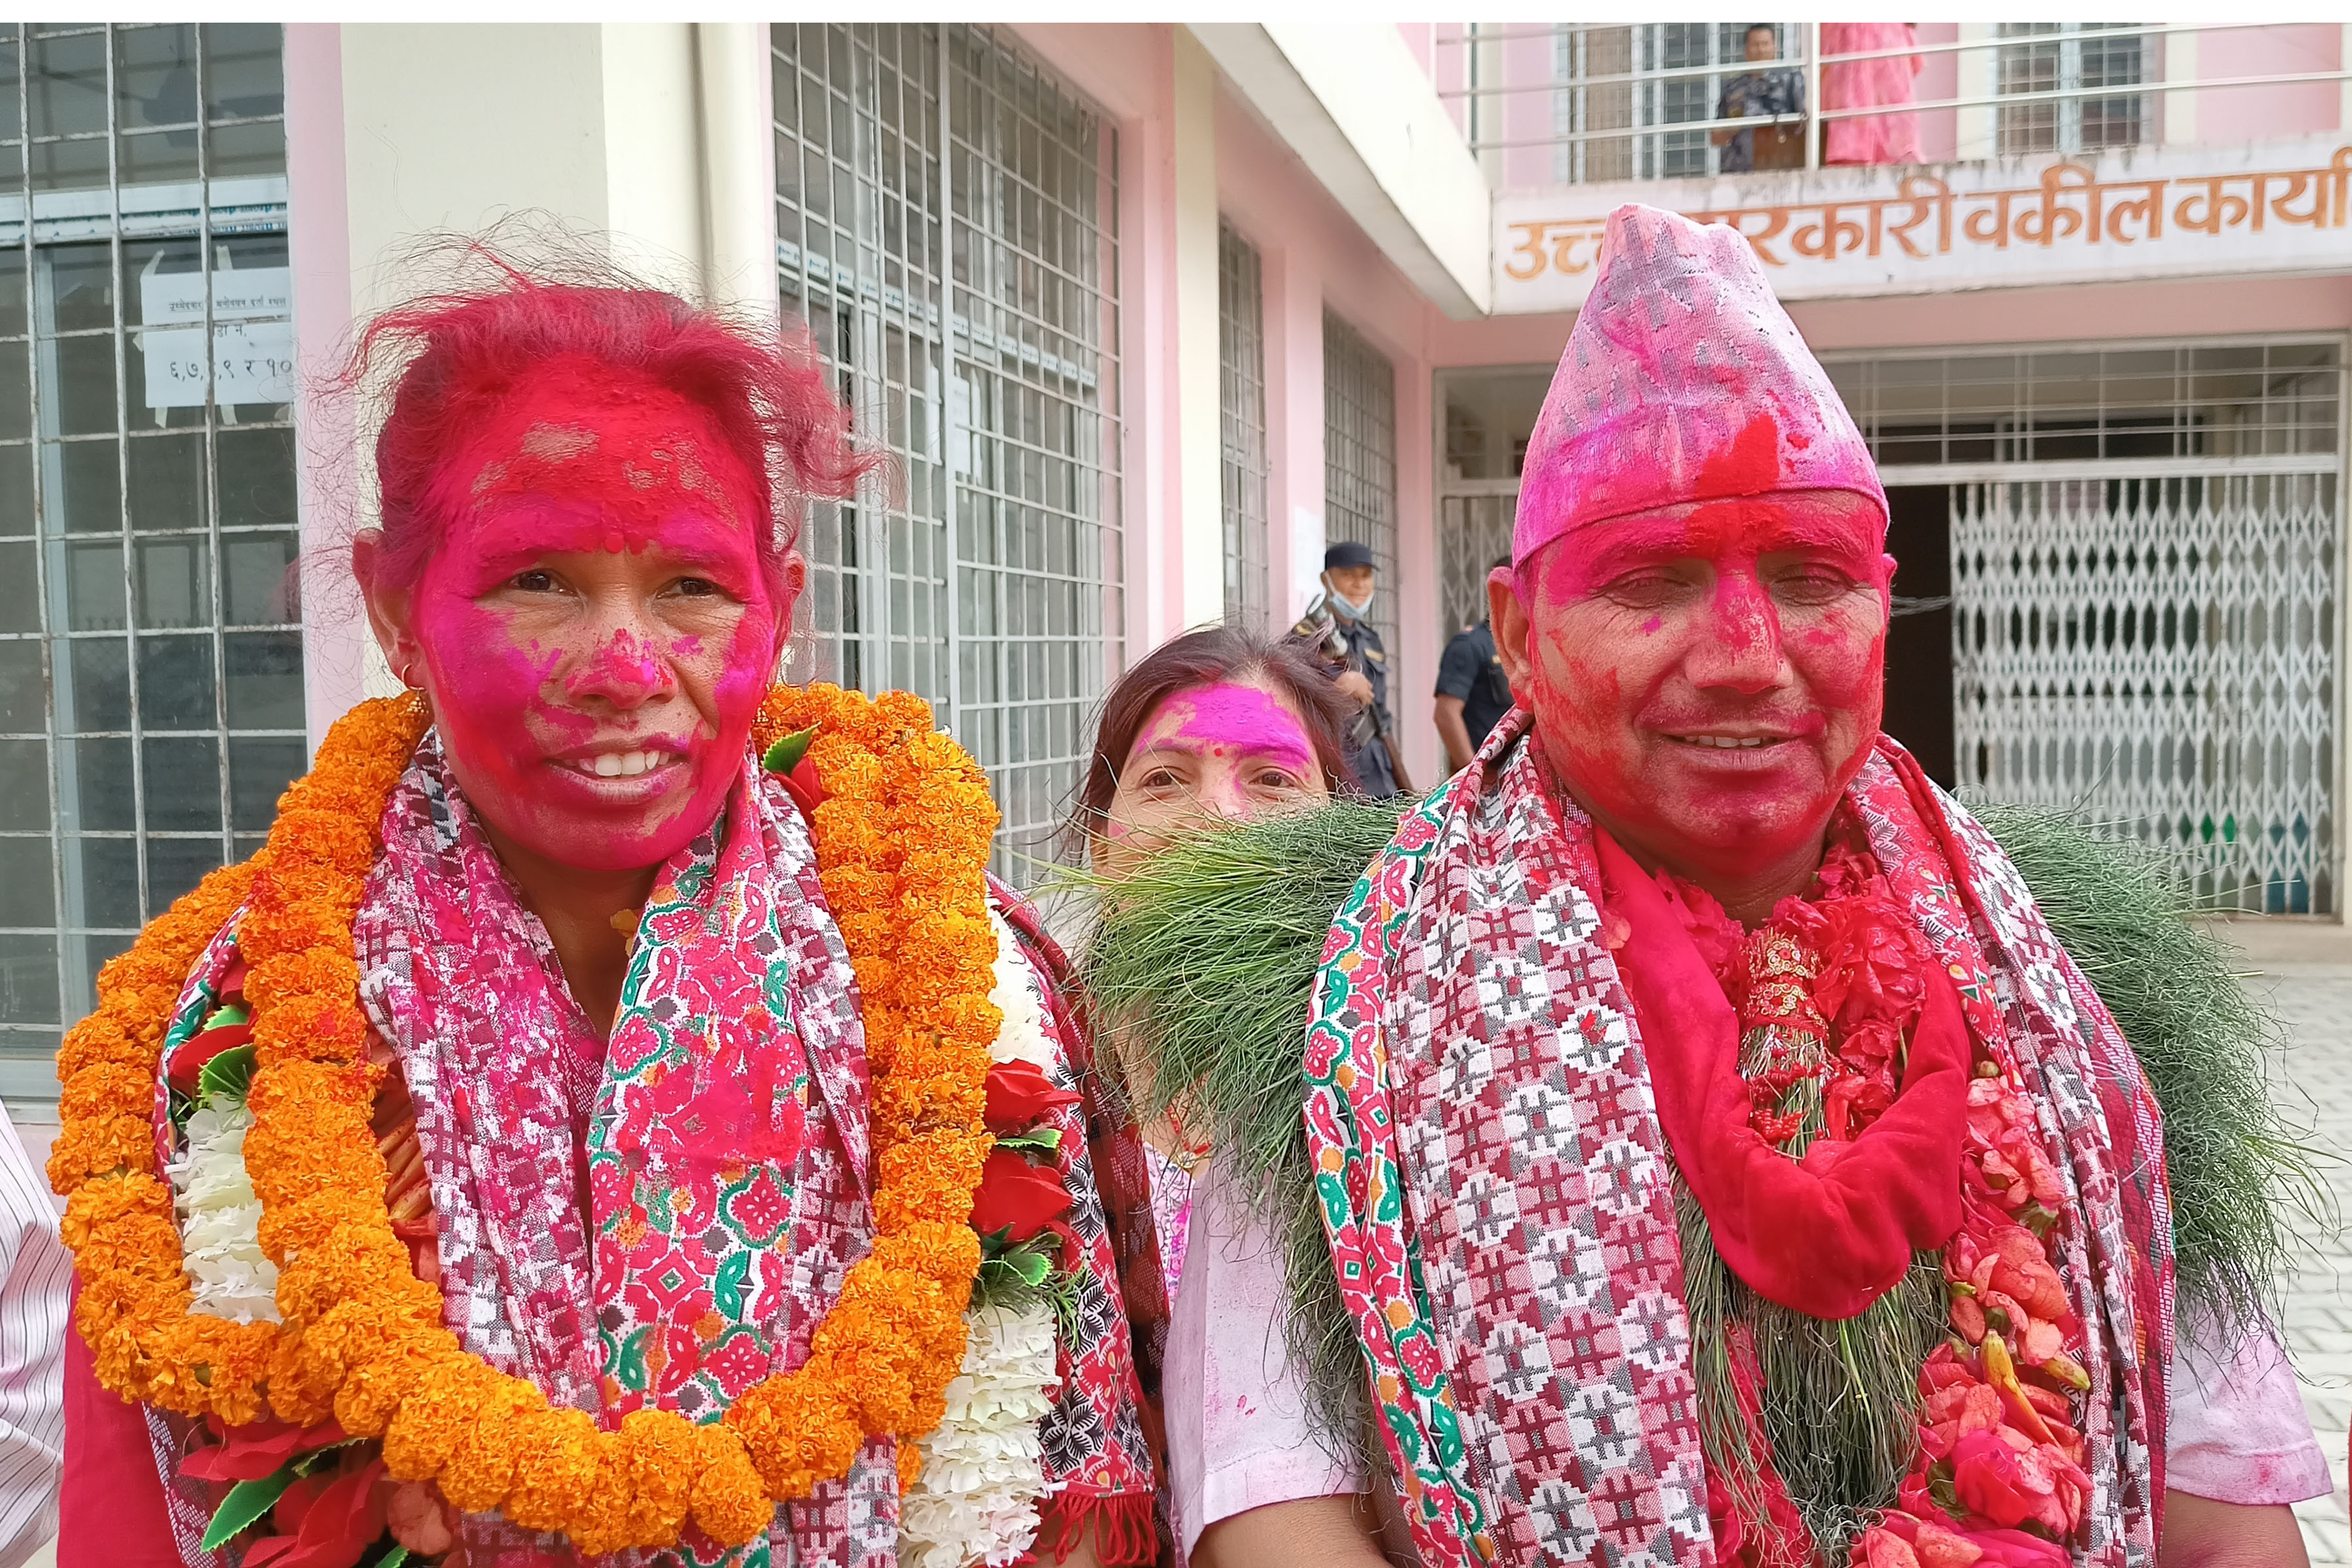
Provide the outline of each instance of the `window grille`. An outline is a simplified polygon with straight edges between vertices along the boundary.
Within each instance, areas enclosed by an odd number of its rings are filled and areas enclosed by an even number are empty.
[[[1562,142],[1553,148],[1553,177],[1573,183],[1712,175],[1719,167],[1720,153],[1706,131],[1678,132],[1656,128],[1714,119],[1726,83],[1748,68],[1744,42],[1750,23],[1656,23],[1622,26],[1559,26],[1552,34],[1551,121],[1555,135],[1626,129],[1628,135]],[[1483,98],[1475,139],[1500,141],[1507,96]],[[1800,45],[1800,28],[1767,23],[1776,35],[1776,58],[1792,53]]]
[[[1340,317],[1327,309],[1324,314],[1324,380],[1326,416],[1326,538],[1331,543],[1350,540],[1368,545],[1373,555],[1379,588],[1369,618],[1393,657],[1399,642],[1395,609],[1399,594],[1395,393],[1395,374],[1391,362]]]
[[[2000,23],[2000,37],[2020,42],[2002,44],[1997,54],[1997,91],[2003,97],[2071,92],[2082,89],[2137,85],[2144,81],[2145,40],[2136,33],[2123,32],[2113,37],[2073,37],[2044,38],[2042,35],[2094,33],[2134,28],[2137,24]],[[2048,98],[1998,108],[1997,136],[1999,152],[2004,155],[2080,152],[2139,144],[2152,138],[2147,96],[2135,93],[2106,97]]]
[[[1220,223],[1220,309],[1222,461],[1222,510],[1224,542],[1224,609],[1227,619],[1264,630],[1271,615],[1267,489],[1268,476],[1263,347],[1262,268],[1258,252],[1228,224]]]
[[[805,543],[813,572],[793,674],[919,692],[987,770],[1003,820],[997,869],[1019,881],[1029,856],[1045,854],[1087,754],[1087,717],[1123,660],[1117,138],[1106,118],[983,29],[961,26],[778,24],[772,29],[781,292],[786,310],[804,317],[863,433],[887,442],[896,462],[850,504],[813,507]]]
[[[1885,357],[1830,366],[1890,486],[1944,486],[1950,561],[1956,771],[1962,788],[1981,797],[2070,812],[2100,830],[2148,844],[2197,899],[2213,907],[2255,913],[2332,914],[2340,907],[2336,801],[2336,581],[2342,533],[2342,344],[2336,339],[2282,339]]]
[[[1882,467],[2116,459],[2248,458],[2334,453],[2337,448],[2342,373],[2340,347],[2333,339],[2036,349],[1976,354],[1829,360],[1829,372]]]
[[[0,1094],[46,1098],[56,1092],[49,1062],[63,1025],[91,1007],[96,969],[210,868],[258,847],[283,786],[306,765],[299,610],[287,596],[297,550],[280,29],[275,25],[87,26],[0,24]]]

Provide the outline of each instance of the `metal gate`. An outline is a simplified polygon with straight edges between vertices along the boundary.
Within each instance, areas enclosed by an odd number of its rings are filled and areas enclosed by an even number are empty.
[[[1441,638],[1446,638],[1487,618],[1487,575],[1495,560],[1510,555],[1519,482],[1514,479],[1452,479],[1440,484]]]
[[[2342,499],[2334,458],[2218,462],[2210,471],[2127,476],[2052,478],[1953,485],[1951,519],[1958,773],[1962,786],[1987,798],[2067,811],[2159,850],[2200,902],[2223,910],[2302,914],[2335,913],[2336,602]]]

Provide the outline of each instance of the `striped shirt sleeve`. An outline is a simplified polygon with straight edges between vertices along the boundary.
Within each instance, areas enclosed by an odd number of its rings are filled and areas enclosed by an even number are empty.
[[[56,1209],[4,1109],[0,1109],[0,1568],[17,1568],[55,1534],[63,1443],[63,1350],[71,1264],[60,1238]]]

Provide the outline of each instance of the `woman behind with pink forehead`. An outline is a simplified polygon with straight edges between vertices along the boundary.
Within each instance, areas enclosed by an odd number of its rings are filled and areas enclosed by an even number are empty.
[[[357,368],[404,358],[375,447],[382,520],[352,551],[374,635],[407,695],[363,704],[334,727],[255,861],[216,872],[112,963],[60,1057],[65,1122],[50,1168],[79,1257],[60,1563],[331,1568],[377,1563],[962,1565],[1043,1552],[1062,1562],[1145,1563],[1156,1554],[1150,1446],[1127,1323],[1165,1309],[1121,1299],[1122,1264],[1154,1257],[1144,1196],[1118,1185],[1141,1157],[1056,993],[1061,961],[1026,908],[985,874],[996,818],[981,772],[912,697],[772,685],[806,570],[795,542],[805,499],[846,495],[867,468],[808,349],[641,286],[548,282],[499,266],[488,285],[391,311],[364,333]]]

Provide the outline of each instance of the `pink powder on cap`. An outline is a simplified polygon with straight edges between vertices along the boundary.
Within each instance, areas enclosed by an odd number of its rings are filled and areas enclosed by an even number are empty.
[[[1513,540],[1514,563],[1524,564],[1545,544],[1588,525],[1665,506],[1799,489],[1844,489],[1874,501],[1883,539],[1886,507],[1874,464],[1843,405],[1769,287],[1755,251],[1735,230],[1631,203],[1611,214],[1591,295],[1580,313],[1529,442]]]

